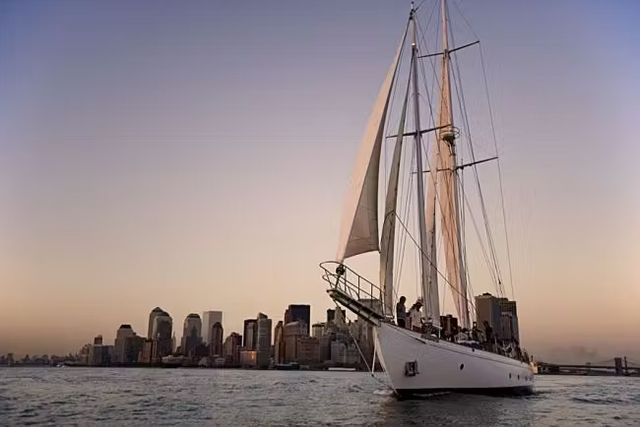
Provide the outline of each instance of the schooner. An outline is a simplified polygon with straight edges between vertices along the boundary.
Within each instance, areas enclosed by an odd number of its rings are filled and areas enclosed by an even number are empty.
[[[463,221],[464,198],[461,182],[461,169],[494,159],[475,160],[466,164],[460,162],[457,154],[460,131],[455,125],[451,84],[452,74],[452,53],[480,42],[474,42],[456,47],[450,45],[449,12],[446,0],[440,0],[440,14],[441,50],[431,54],[421,48],[418,35],[417,11],[413,3],[401,41],[375,101],[362,140],[345,206],[337,256],[335,260],[322,263],[323,277],[329,284],[328,294],[336,301],[372,325],[375,339],[375,355],[386,373],[389,384],[398,395],[439,391],[488,392],[529,392],[533,386],[533,371],[526,357],[516,356],[498,348],[480,344],[472,334],[474,313],[471,306]],[[422,295],[425,321],[419,328],[408,329],[399,325],[395,315],[397,296],[397,274],[394,261],[400,254],[396,244],[398,232],[411,233],[399,214],[399,191],[403,158],[411,153],[414,181],[411,189],[416,205],[417,236],[409,236],[419,252],[418,273],[419,288]],[[433,127],[425,129],[421,127],[419,61],[437,59],[439,67],[437,116],[432,119]],[[442,333],[439,285],[444,283],[450,290],[461,333],[445,338]],[[347,258],[374,251],[380,252],[379,285],[374,284],[346,265]],[[393,87],[400,80],[399,63],[406,46],[410,47],[410,60],[396,126],[387,126]],[[381,155],[386,141],[395,144],[388,174],[381,179]],[[380,181],[386,182],[386,194],[383,205],[379,205]],[[427,137],[431,134],[435,137],[429,148]],[[406,143],[412,143],[412,150],[402,149]],[[438,258],[443,257],[444,268],[439,268]],[[413,116],[413,127],[409,128],[411,112]]]

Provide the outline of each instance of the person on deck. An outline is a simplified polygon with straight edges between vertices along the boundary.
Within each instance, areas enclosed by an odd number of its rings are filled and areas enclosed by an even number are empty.
[[[406,327],[406,319],[407,315],[405,306],[406,298],[405,296],[401,296],[397,304],[396,305],[396,317],[397,325],[404,328]]]
[[[408,316],[409,324],[408,329],[418,332],[422,332],[422,318],[421,314],[422,302],[419,298],[412,306],[409,311]]]

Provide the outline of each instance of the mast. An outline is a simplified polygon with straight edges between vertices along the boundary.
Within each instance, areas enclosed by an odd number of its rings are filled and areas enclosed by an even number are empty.
[[[427,311],[429,306],[426,302],[433,297],[429,291],[429,271],[431,263],[427,256],[430,252],[425,221],[425,204],[422,155],[422,145],[419,103],[417,62],[418,58],[417,35],[417,25],[414,5],[412,4],[410,19],[413,25],[412,56],[411,55],[412,66],[412,77],[414,110],[415,138],[415,144],[417,175],[417,201],[419,232],[420,250],[421,254],[420,259],[420,270],[421,286],[423,298]],[[437,317],[439,321],[439,313],[426,313],[433,319]],[[439,299],[436,294],[435,299]]]
[[[462,251],[458,189],[457,163],[455,145],[456,132],[453,123],[453,115],[450,76],[450,55],[448,41],[448,12],[446,0],[441,0],[442,43],[443,47],[440,84],[441,92],[439,118],[439,126],[446,126],[438,132],[438,162],[441,173],[438,180],[442,218],[442,229],[448,274],[448,278],[462,328],[470,328],[467,295],[467,280]]]

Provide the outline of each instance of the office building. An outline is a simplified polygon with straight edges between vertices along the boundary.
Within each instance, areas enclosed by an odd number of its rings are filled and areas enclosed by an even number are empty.
[[[290,322],[284,325],[285,357],[285,363],[296,362],[298,361],[298,339],[307,336],[307,326],[304,322],[298,321]]]
[[[137,353],[134,357],[132,353],[133,350],[131,345],[132,343],[131,339],[137,337],[130,324],[122,324],[117,331],[114,346],[113,363],[120,364],[130,363],[137,360]]]
[[[225,365],[229,367],[236,367],[240,365],[240,352],[242,345],[242,337],[239,333],[232,332],[225,340],[223,345],[224,349]]]
[[[272,320],[262,313],[258,313],[256,321],[256,346],[257,356],[256,363],[258,368],[264,369],[269,368],[271,356],[271,342]]]
[[[310,329],[311,325],[310,320],[310,305],[297,304],[293,304],[289,305],[284,315],[284,321],[285,325],[292,322],[303,322],[306,326],[306,331],[305,335],[310,336]]]
[[[312,336],[319,339],[321,337],[325,334],[325,323],[316,323],[312,325]]]
[[[160,314],[165,314],[164,309],[163,311],[160,307],[156,307],[150,312],[149,316],[148,327],[147,338],[151,339],[155,339],[154,332],[153,334],[154,321],[155,317]]]
[[[196,355],[196,350],[201,343],[202,322],[200,316],[194,313],[191,313],[185,318],[181,345],[182,353],[186,356],[190,356],[192,357]]]
[[[222,311],[204,311],[202,318],[202,327],[203,333],[202,340],[205,345],[210,345],[212,341],[213,324],[218,323],[222,325],[223,321],[223,315]]]
[[[173,323],[171,316],[167,312],[163,311],[160,313],[156,313],[153,319],[151,336],[154,341],[152,357],[152,361],[155,363],[159,363],[163,357],[172,354],[173,350],[173,339],[172,335],[173,331],[172,327]]]
[[[502,314],[509,313],[510,322],[510,333],[507,333],[507,336],[501,337],[505,340],[514,340],[518,342],[520,341],[519,336],[519,330],[517,310],[517,306],[516,301],[511,301],[506,298],[500,298],[499,301],[501,312]]]
[[[283,321],[279,321],[274,329],[274,362],[277,364],[281,364],[285,363],[285,352],[284,329],[284,325]]]
[[[217,322],[212,325],[211,329],[211,333],[209,335],[210,339],[209,350],[211,356],[223,356],[223,328],[221,322]]]
[[[314,337],[300,336],[297,340],[297,351],[296,360],[299,364],[308,365],[312,365],[320,363],[320,352],[319,339]]]
[[[257,319],[247,319],[244,321],[243,340],[243,347],[247,350],[256,350],[257,326]]]

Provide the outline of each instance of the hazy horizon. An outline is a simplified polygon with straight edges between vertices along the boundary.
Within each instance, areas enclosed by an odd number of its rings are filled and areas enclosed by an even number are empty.
[[[311,304],[313,322],[322,321],[331,306],[317,264],[335,256],[343,201],[363,128],[407,17],[409,2],[364,1],[194,2],[43,2],[2,1],[0,12],[0,353],[73,353],[99,333],[110,344],[120,323],[130,323],[139,335],[145,335],[149,312],[157,305],[171,313],[178,341],[186,314],[223,310],[224,333],[242,332],[242,321],[263,311],[277,323],[289,303]],[[640,172],[637,167],[640,102],[639,2],[562,1],[457,2],[482,41],[498,134],[522,343],[533,355],[570,361],[591,357],[599,361],[623,354],[639,361],[640,241]],[[475,293],[492,289],[479,283]]]

